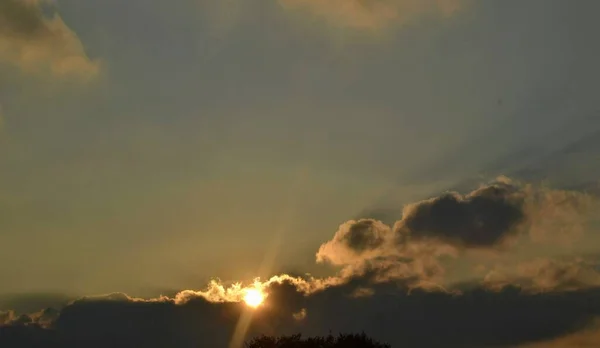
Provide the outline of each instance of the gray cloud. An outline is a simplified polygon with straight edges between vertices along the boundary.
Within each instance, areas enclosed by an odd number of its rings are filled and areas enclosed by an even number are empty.
[[[408,234],[413,238],[437,238],[451,244],[455,244],[467,247],[488,247],[499,244],[507,237],[517,232],[517,228],[525,219],[525,192],[508,181],[500,181],[480,188],[466,195],[461,195],[457,193],[449,193],[421,202],[407,206],[404,210],[402,219],[397,225],[397,230],[400,235]]]
[[[506,287],[499,291],[476,288],[460,294],[414,291],[408,295],[405,288],[389,284],[373,285],[371,296],[352,296],[362,285],[358,282],[351,282],[306,296],[291,283],[278,284],[269,289],[269,296],[263,308],[252,312],[239,303],[211,303],[199,297],[183,303],[177,303],[171,299],[151,300],[134,299],[124,295],[89,298],[72,302],[58,314],[48,311],[53,317],[46,326],[39,325],[34,315],[0,327],[0,346],[15,347],[33,343],[48,348],[93,347],[165,347],[182,348],[202,346],[226,347],[240,317],[251,317],[247,337],[295,332],[312,335],[334,332],[363,331],[377,339],[398,346],[423,347],[480,347],[485,346],[512,347],[527,343],[549,341],[587,327],[600,313],[598,302],[599,289],[547,294],[530,294],[517,287]]]
[[[15,66],[26,72],[33,73],[48,72],[56,76],[73,76],[79,78],[88,79],[97,75],[100,68],[99,63],[90,59],[85,52],[83,45],[75,33],[67,26],[59,15],[55,13],[50,16],[43,12],[41,6],[51,4],[46,0],[0,0],[0,61]]]
[[[595,203],[595,198],[585,193],[539,187],[517,183],[502,176],[489,184],[483,185],[467,194],[452,192],[405,206],[400,220],[392,227],[382,222],[371,219],[351,220],[341,225],[331,240],[321,245],[316,255],[317,261],[341,267],[341,278],[370,274],[373,281],[384,282],[393,279],[404,281],[415,287],[435,288],[445,283],[444,278],[446,272],[443,257],[457,258],[467,251],[506,251],[518,241],[520,236],[529,236],[532,241],[538,243],[546,241],[539,236],[555,236],[559,234],[572,241],[580,237],[588,216]]]
[[[385,232],[380,232],[377,226],[378,222],[373,220],[361,220],[351,225],[348,231],[344,236],[345,241],[350,248],[358,252],[361,252],[367,250],[371,250],[380,247],[385,241]]]

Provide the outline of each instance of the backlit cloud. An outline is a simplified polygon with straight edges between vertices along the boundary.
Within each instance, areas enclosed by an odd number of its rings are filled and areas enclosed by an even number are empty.
[[[306,334],[323,334],[330,331],[362,330],[380,340],[388,342],[394,346],[427,347],[442,346],[479,347],[486,346],[513,347],[532,342],[546,342],[588,327],[600,313],[597,289],[560,293],[528,294],[513,286],[496,291],[479,288],[467,291],[460,295],[437,292],[414,291],[410,294],[396,287],[382,284],[373,288],[378,296],[356,297],[350,296],[354,287],[349,283],[306,296],[297,296],[298,292],[293,286],[277,286],[272,288],[264,306],[253,312],[246,337],[289,332],[302,332]],[[51,322],[42,325],[39,321],[41,316],[21,316],[19,320],[0,327],[0,345],[9,347],[25,345],[32,342],[47,348],[94,347],[168,347],[178,348],[198,346],[227,347],[238,319],[250,310],[242,304],[223,302],[211,303],[200,297],[179,304],[170,299],[144,301],[123,296],[107,296],[74,301],[59,312],[49,310],[43,311]]]
[[[94,78],[99,72],[100,66],[99,62],[91,60],[87,55],[82,43],[78,37],[65,23],[57,13],[50,15],[45,13],[42,9],[42,5],[52,6],[48,0],[0,0],[0,63],[5,63],[15,66],[28,73],[44,73],[48,72],[56,76],[67,76],[85,79]]]

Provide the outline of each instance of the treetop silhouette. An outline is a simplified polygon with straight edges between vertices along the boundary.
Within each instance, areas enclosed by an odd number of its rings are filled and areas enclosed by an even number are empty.
[[[245,348],[391,348],[390,345],[378,342],[369,337],[364,333],[359,334],[341,334],[337,336],[330,335],[326,336],[309,337],[303,338],[301,334],[276,337],[263,335],[255,338],[245,344]]]

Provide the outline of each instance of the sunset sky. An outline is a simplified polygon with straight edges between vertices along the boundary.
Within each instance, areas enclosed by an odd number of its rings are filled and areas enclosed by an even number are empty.
[[[379,291],[406,293],[407,288],[420,290],[419,304],[432,292],[448,296],[467,284],[503,295],[502,285],[522,286],[525,299],[538,289],[566,296],[558,306],[577,306],[574,293],[585,292],[595,307],[586,312],[585,327],[600,315],[600,145],[600,29],[598,0],[539,0],[326,0],[0,0],[0,327],[21,315],[81,298],[120,292],[123,305],[179,293],[217,303],[241,301],[242,296],[215,300],[204,295],[211,279],[219,278],[225,285],[289,273],[293,283],[309,303],[290,310],[295,322],[315,318],[310,311],[345,289],[380,304]],[[560,322],[552,333],[499,342],[511,346],[570,339],[576,328]],[[339,330],[371,330],[346,318]],[[391,342],[403,341],[380,327],[371,331]],[[378,313],[374,306],[355,305],[367,313]],[[323,309],[318,324],[334,315]],[[412,310],[420,310],[408,297],[402,299]],[[331,308],[351,308],[334,300]]]

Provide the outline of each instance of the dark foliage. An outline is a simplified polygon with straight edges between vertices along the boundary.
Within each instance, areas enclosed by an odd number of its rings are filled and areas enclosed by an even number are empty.
[[[260,336],[245,344],[245,348],[390,348],[390,345],[377,342],[363,333],[361,334],[341,334],[336,337],[331,334],[325,337],[312,337],[302,338],[301,334],[277,337],[267,336]]]

